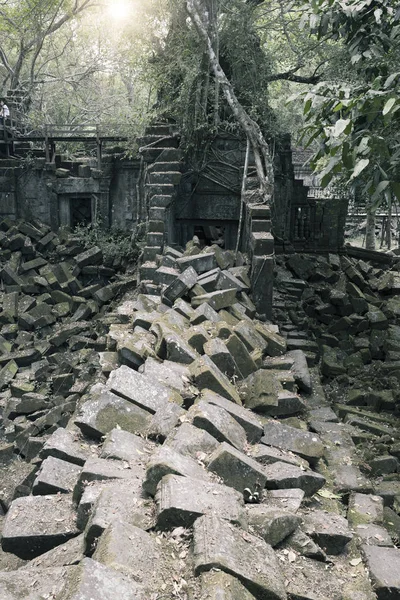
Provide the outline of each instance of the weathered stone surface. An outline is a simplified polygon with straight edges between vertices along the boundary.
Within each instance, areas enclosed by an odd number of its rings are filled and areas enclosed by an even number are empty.
[[[104,565],[95,560],[86,557],[73,571],[69,573],[66,582],[63,592],[57,598],[57,600],[113,600],[120,598],[126,600],[144,600],[146,596],[142,592],[140,586],[131,579]]]
[[[176,262],[181,271],[185,271],[188,267],[192,267],[198,274],[204,273],[213,269],[217,266],[215,255],[210,253],[202,253],[189,256],[185,256],[181,258],[178,258]]]
[[[66,342],[74,335],[79,335],[84,331],[90,328],[90,323],[83,321],[81,322],[76,322],[64,325],[58,328],[54,334],[49,340],[50,343],[55,346],[60,346]]]
[[[210,321],[216,323],[220,321],[221,319],[216,311],[207,303],[203,303],[195,309],[190,319],[190,323],[193,325],[199,325],[205,321]]]
[[[278,406],[278,395],[281,387],[274,371],[260,369],[245,379],[240,386],[240,394],[246,407],[260,413],[268,412],[270,409]]]
[[[350,524],[354,526],[364,524],[374,523],[378,524],[383,522],[383,507],[384,509],[383,499],[379,496],[357,493],[352,493],[350,496],[348,506],[347,518]]]
[[[61,427],[60,427],[48,438],[40,452],[40,457],[44,459],[51,456],[74,464],[82,466],[89,456],[89,452],[76,438],[72,432]]]
[[[257,330],[252,323],[246,320],[242,320],[234,326],[234,331],[239,338],[245,345],[250,352],[258,350],[263,354],[265,353],[268,343],[265,339]]]
[[[91,553],[96,545],[98,539],[113,520],[117,519],[145,530],[153,527],[155,523],[154,514],[154,504],[152,500],[147,497],[142,493],[143,471],[134,469],[138,476],[129,480],[119,481],[114,481],[98,487],[99,492],[93,503],[90,516],[85,529],[85,536],[86,550]]]
[[[198,296],[192,297],[192,304],[193,308],[196,308],[202,304],[205,303],[209,304],[210,307],[217,311],[230,306],[234,304],[236,301],[237,288],[229,289],[220,290],[212,292]]]
[[[22,569],[30,571],[37,568],[42,569],[47,569],[55,567],[70,566],[78,564],[84,557],[85,546],[84,543],[84,535],[81,534],[54,548],[36,558],[29,561]]]
[[[255,600],[254,596],[244,587],[240,581],[231,575],[222,571],[209,571],[201,574],[201,588],[202,592],[200,600]]]
[[[138,436],[118,428],[115,428],[106,435],[103,445],[100,457],[126,461],[130,463],[139,464],[146,464],[152,451],[152,444],[146,440]]]
[[[321,475],[311,470],[305,470],[304,467],[298,467],[291,464],[279,462],[264,466],[264,472],[267,478],[266,485],[267,489],[278,489],[299,488],[303,490],[307,496],[311,496],[319,490],[325,484],[325,478]]]
[[[223,408],[217,405],[213,405],[205,401],[200,401],[192,407],[187,414],[188,419],[191,419],[193,425],[206,431],[220,442],[226,442],[238,449],[242,450],[246,442],[246,435],[242,426]]]
[[[298,528],[291,535],[287,537],[283,545],[284,548],[291,549],[303,556],[317,560],[326,561],[327,557],[325,553],[310,537]]]
[[[251,458],[224,442],[216,449],[210,457],[208,465],[209,470],[217,474],[223,481],[227,485],[234,488],[243,494],[245,488],[250,489],[252,493],[261,491],[265,487],[266,479],[266,475],[262,466]]]
[[[298,600],[343,600],[348,598],[352,600],[370,600],[370,596],[367,596],[360,592],[360,596],[356,595],[351,591],[349,595],[344,589],[344,584],[343,579],[338,577],[335,571],[330,572],[323,563],[315,561],[310,558],[303,558],[300,560],[296,560],[292,562],[286,561],[282,562],[282,569],[287,585],[287,592],[290,598]]]
[[[232,334],[226,341],[226,345],[234,360],[237,368],[237,374],[243,379],[247,377],[252,373],[257,370],[258,367],[252,355],[248,351],[245,345],[236,334]]]
[[[116,479],[127,479],[134,477],[135,473],[130,469],[124,469],[124,465],[122,465],[120,461],[97,458],[89,458],[85,463],[80,473],[80,475],[74,489],[73,496],[75,501],[79,502],[80,499],[85,488],[90,482],[99,481],[104,481]],[[142,474],[144,471],[144,466],[141,472]]]
[[[45,568],[43,567],[36,571],[21,570],[8,572],[0,572],[0,587],[2,600],[40,600],[43,598],[56,598],[64,587],[66,573],[66,569],[54,567],[52,568]]]
[[[170,447],[181,455],[189,456],[195,459],[204,458],[204,456],[211,453],[219,446],[219,442],[211,435],[207,431],[198,428],[189,423],[185,422],[175,431],[171,433],[167,438],[164,444]]]
[[[159,410],[152,416],[148,429],[148,434],[150,438],[159,440],[160,441],[164,441],[174,428],[179,425],[182,419],[186,418],[186,411],[175,403],[169,401],[165,407]]]
[[[71,494],[64,494],[59,496],[55,495],[47,496],[28,496],[16,499],[12,503],[4,521],[1,544],[4,551],[13,553],[22,558],[28,559],[39,555],[63,543],[79,533],[75,524],[76,515],[73,507]]]
[[[187,456],[183,456],[169,446],[163,445],[154,452],[148,463],[146,477],[143,486],[144,491],[154,497],[159,482],[165,475],[172,474],[189,477],[206,481],[210,481],[210,475],[199,465],[197,461]]]
[[[293,360],[293,364],[291,368],[291,371],[298,386],[300,390],[301,390],[308,394],[312,393],[312,384],[310,372],[309,370],[306,356],[302,350],[293,350],[288,353],[288,355],[295,360]]]
[[[239,395],[234,386],[230,382],[228,378],[223,374],[209,358],[209,357],[204,356],[190,364],[190,372],[197,386],[200,390],[209,389],[222,396],[240,405],[241,403]]]
[[[159,338],[156,348],[156,352],[159,357],[170,361],[187,365],[191,364],[198,356],[196,352],[184,338],[184,337],[174,331],[164,328]]]
[[[354,526],[354,535],[358,538],[360,543],[368,545],[376,546],[393,547],[393,541],[389,533],[383,526],[372,524],[362,524]]]
[[[203,351],[226,376],[230,378],[238,374],[236,364],[225,343],[220,338],[215,338],[206,342],[203,347]]]
[[[168,562],[162,547],[156,543],[156,538],[141,529],[118,519],[109,525],[100,539],[93,558],[103,564],[129,577],[143,588],[148,597],[156,591],[161,593],[164,580],[164,574],[168,569]]]
[[[261,464],[266,465],[272,464],[276,462],[284,462],[305,469],[309,469],[309,463],[300,457],[288,451],[281,450],[272,446],[267,446],[264,444],[256,444],[250,448],[249,455]]]
[[[38,472],[32,488],[33,495],[41,495],[63,493],[68,493],[72,492],[76,484],[81,471],[81,467],[70,462],[64,461],[49,455],[43,462]]]
[[[312,464],[324,455],[324,446],[318,435],[300,430],[290,426],[282,424],[276,421],[268,421],[264,427],[264,436],[260,441],[267,445],[274,446],[280,449],[291,451],[303,458]]]
[[[182,395],[185,395],[190,381],[190,373],[189,368],[185,365],[169,361],[160,362],[153,358],[149,357],[142,368],[144,374],[173,389]]]
[[[220,484],[205,482],[187,477],[181,477],[174,475],[167,475],[159,482],[155,498],[157,506],[157,526],[163,529],[171,529],[178,526],[191,527],[196,519],[205,514],[211,515],[216,514],[219,518],[227,520],[246,528],[246,519],[242,495],[231,488]]]
[[[216,517],[207,515],[199,518],[194,525],[194,544],[195,570],[196,574],[216,568],[231,574],[238,578],[249,591],[259,600],[283,600],[287,599],[284,583],[277,560],[271,546],[259,538],[249,534],[243,535],[243,531],[237,529],[231,524]]]
[[[286,489],[281,489],[264,491],[263,496],[263,503],[267,504],[270,507],[274,507],[286,510],[295,513],[299,510],[305,495],[304,490],[297,488],[290,488]]]
[[[154,413],[165,406],[167,402],[176,401],[182,403],[182,398],[170,388],[161,384],[149,377],[135,371],[126,366],[121,366],[115,371],[111,372],[107,385],[111,392],[148,411]]]
[[[209,390],[203,390],[201,397],[202,401],[218,406],[226,411],[242,426],[246,433],[247,440],[253,444],[259,441],[263,434],[263,427],[258,419],[253,415],[251,411],[244,408]]]
[[[301,521],[301,517],[284,509],[274,507],[270,507],[262,504],[256,505],[248,505],[246,508],[249,524],[254,530],[259,535],[269,544],[274,547],[280,543],[300,525]]]
[[[347,520],[342,516],[321,510],[315,510],[304,516],[304,522],[302,527],[303,531],[311,537],[327,554],[338,555],[343,551],[347,543],[351,541],[353,535],[350,530]]]
[[[397,548],[387,548],[364,545],[362,549],[371,578],[373,582],[373,587],[378,599],[379,600],[392,600],[400,596],[400,550]]]
[[[118,426],[131,433],[142,433],[146,432],[150,424],[151,416],[149,412],[116,395],[105,389],[97,394],[93,393],[93,398],[88,400],[82,404],[74,421],[84,434],[96,438],[100,438]]]

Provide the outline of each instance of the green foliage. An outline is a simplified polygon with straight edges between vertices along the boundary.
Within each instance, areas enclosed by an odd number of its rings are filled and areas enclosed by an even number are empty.
[[[90,225],[79,225],[75,227],[72,233],[73,237],[83,245],[87,249],[97,245],[102,250],[104,263],[107,266],[111,266],[118,269],[125,268],[129,264],[131,265],[137,262],[139,252],[137,247],[132,241],[132,233],[115,228],[105,229],[100,219],[95,219]]]
[[[327,159],[320,173],[323,187],[328,185],[334,177],[340,176],[351,185],[363,185],[362,192],[369,200],[370,209],[375,210],[384,200],[390,205],[392,197],[400,198],[400,74],[396,69],[400,56],[400,10],[389,0],[313,0],[305,6],[303,23],[308,22],[311,29],[318,37],[330,36],[343,42],[352,70],[333,81],[322,81],[310,90],[301,94],[304,104],[305,127],[302,134],[308,145],[318,140],[320,146],[313,159],[314,168],[319,166],[322,158]]]

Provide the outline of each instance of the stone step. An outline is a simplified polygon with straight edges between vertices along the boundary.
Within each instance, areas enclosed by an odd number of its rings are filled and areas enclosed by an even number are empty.
[[[171,135],[171,132],[172,134],[175,127],[175,125],[174,124],[166,123],[155,123],[145,128],[145,134],[146,136],[150,135],[165,136]]]
[[[154,148],[178,148],[179,144],[179,138],[171,136],[155,135],[146,135],[138,139],[138,143],[141,148],[149,146]]]
[[[153,171],[148,174],[148,180],[150,184],[169,184],[178,185],[181,179],[182,175],[180,171]]]
[[[159,148],[155,147],[145,148],[140,152],[144,158],[144,160],[150,164],[152,164],[158,160],[163,161],[179,161],[182,156],[182,152],[179,148],[171,147],[170,146],[165,148]]]
[[[183,165],[177,161],[157,161],[148,167],[148,173],[153,173],[158,172],[156,173],[167,172],[180,172]]]
[[[171,183],[146,183],[145,186],[147,194],[151,199],[155,195],[159,196],[160,195],[165,196],[169,195],[173,195],[175,191],[175,185]]]

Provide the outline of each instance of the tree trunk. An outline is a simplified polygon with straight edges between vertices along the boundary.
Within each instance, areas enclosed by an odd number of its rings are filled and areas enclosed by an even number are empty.
[[[392,242],[392,199],[390,191],[387,190],[385,193],[388,208],[387,225],[387,246],[388,250],[391,250]]]
[[[274,176],[271,157],[268,145],[258,125],[248,114],[238,100],[231,84],[220,65],[208,32],[207,15],[198,0],[186,0],[186,7],[189,15],[200,37],[205,41],[207,50],[216,81],[220,86],[231,109],[236,119],[241,126],[251,144],[256,165],[257,173],[260,189],[263,199],[267,202],[271,200],[273,194],[274,184]]]
[[[366,230],[366,250],[376,250],[376,239],[375,234],[376,218],[375,211],[371,207],[367,205],[366,209],[367,213]]]

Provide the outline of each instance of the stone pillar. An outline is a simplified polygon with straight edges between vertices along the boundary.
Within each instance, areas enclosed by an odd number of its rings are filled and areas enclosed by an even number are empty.
[[[274,240],[271,231],[271,227],[270,206],[263,204],[255,204],[247,206],[249,228],[248,251],[251,261],[251,278],[252,298],[260,317],[270,320],[272,316],[273,288],[273,274],[275,261],[274,254]]]

